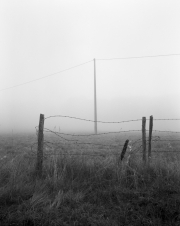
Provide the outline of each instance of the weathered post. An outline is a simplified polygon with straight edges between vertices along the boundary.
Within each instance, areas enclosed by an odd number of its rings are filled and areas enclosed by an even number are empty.
[[[146,165],[146,117],[143,117],[142,120],[142,145],[143,157],[143,161]]]
[[[153,122],[153,116],[150,116],[149,125],[149,134],[148,149],[148,163],[150,163],[151,159],[151,144],[152,136]]]
[[[121,161],[122,161],[126,152],[129,141],[130,140],[126,140],[122,151],[121,154]]]
[[[128,146],[129,140],[126,140],[123,147],[121,154],[118,158],[117,161],[118,166],[123,159],[126,152]]]
[[[42,114],[40,114],[39,124],[38,137],[38,142],[37,157],[36,172],[39,177],[43,176],[42,175],[43,161],[43,140],[44,136],[43,138],[44,121],[44,115]]]

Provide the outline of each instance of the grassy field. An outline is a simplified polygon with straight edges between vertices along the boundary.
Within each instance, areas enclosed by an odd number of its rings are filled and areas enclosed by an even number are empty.
[[[57,138],[51,134],[45,136],[43,171],[42,178],[36,177],[35,167],[36,163],[36,144],[32,148],[28,147],[37,140],[35,135],[29,134],[16,134],[12,136],[1,134],[0,141],[0,224],[3,226],[8,225],[61,225],[94,226],[98,225],[107,226],[112,226],[125,225],[130,226],[149,225],[161,225],[165,226],[174,225],[180,226],[180,142],[176,141],[179,137],[165,134],[161,139],[163,141],[157,141],[153,143],[152,161],[149,167],[142,164],[141,141],[135,143],[141,136],[141,134],[129,134],[120,135],[109,135],[93,137],[79,137],[80,141],[87,144],[82,145]],[[132,140],[131,141],[124,159],[121,163],[119,159],[123,145],[126,139]],[[67,139],[77,139],[77,137],[73,137],[63,136]],[[52,144],[46,142],[54,142],[59,143],[50,148]],[[91,145],[87,143],[102,144],[104,145]]]

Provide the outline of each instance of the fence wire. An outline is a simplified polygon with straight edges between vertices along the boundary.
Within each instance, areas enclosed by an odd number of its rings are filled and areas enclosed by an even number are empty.
[[[118,121],[114,122],[115,121],[110,122],[106,121],[98,121],[98,120],[96,121],[88,119],[85,119],[77,117],[69,116],[59,115],[55,115],[53,116],[49,116],[45,118],[45,120],[51,118],[58,117],[67,118],[79,120],[84,121],[94,122],[103,123],[118,123],[116,124],[121,123],[131,122],[138,121],[142,121],[142,119],[135,119],[122,121]],[[154,119],[152,120],[159,121],[176,121],[180,120],[180,119]],[[149,119],[146,119],[147,122]]]
[[[50,132],[54,133],[59,134],[70,136],[80,136],[84,137],[87,136],[85,137],[92,136],[98,136],[110,134],[117,134],[121,133],[136,132],[141,132],[141,130],[132,130],[120,131],[108,132],[93,134],[77,134],[63,133],[50,130],[51,129],[44,128],[45,133],[46,132]]]
[[[81,145],[88,145],[91,147],[96,146],[100,146],[104,148],[119,148],[125,146],[121,144],[115,145],[106,145],[101,143],[83,142],[78,139],[77,138],[80,137],[94,137],[112,134],[128,133],[133,132],[141,132],[141,130],[124,130],[126,131],[119,130],[121,131],[106,132],[94,134],[78,134],[68,133],[58,132],[51,130],[47,128],[44,128],[44,132],[53,134],[60,138],[66,142],[65,144],[67,144],[71,143],[71,144],[80,146]],[[51,116],[44,118],[47,119],[51,118],[60,117],[74,119],[78,120],[91,122],[106,123],[118,123],[116,124],[122,123],[126,123],[138,121],[142,121],[142,119],[136,119],[123,121],[113,122],[115,121],[110,122],[106,121],[97,121],[75,117],[60,115],[53,115],[55,116]],[[159,136],[153,136],[151,140],[152,143],[163,142],[179,142],[180,140],[178,139],[163,139]],[[51,142],[48,141],[44,143],[47,146],[51,149],[53,149],[53,147],[48,145],[54,145],[59,148],[61,148],[62,144],[63,143]],[[153,132],[179,134],[180,132],[178,131],[171,131],[157,130],[153,130]],[[155,121],[169,121],[171,120],[176,121],[180,120],[180,119],[152,119]],[[136,145],[141,142],[142,142],[142,138],[140,138],[131,143],[132,146]],[[69,139],[63,136],[67,136],[76,137],[76,138],[77,139]],[[87,153],[82,154],[85,155],[89,155],[94,156],[94,154]],[[169,152],[168,150],[164,151],[160,150],[158,152]],[[70,154],[68,153],[62,153],[60,154],[66,155]],[[138,149],[139,151],[142,147],[142,146],[141,144]],[[147,146],[149,142],[147,138],[146,143]],[[83,153],[79,154],[75,154],[72,155],[83,155],[81,154]],[[157,151],[152,150],[152,152],[157,152]],[[38,135],[38,132],[36,128],[36,132]],[[102,153],[98,155],[102,156]],[[176,152],[174,151],[170,150],[172,151],[170,152]],[[148,132],[148,130],[145,131]],[[108,155],[107,152],[106,155]],[[148,120],[150,119],[145,119]]]
[[[44,128],[44,132],[54,134],[56,137],[62,139],[58,142],[54,142],[50,141],[44,139],[44,147],[48,147],[52,151],[56,150],[56,153],[52,152],[53,153],[44,153],[45,156],[50,155],[78,155],[101,156],[120,155],[121,150],[124,145],[125,139],[124,142],[121,140],[117,141],[117,137],[116,140],[117,144],[106,144],[102,143],[86,142],[82,142],[81,137],[83,138],[100,137],[105,135],[116,134],[136,132],[142,132],[142,130],[124,130],[108,132],[103,132],[95,134],[78,134],[58,132],[51,130],[47,128]],[[142,152],[142,145],[139,143],[142,143],[142,138],[134,140],[130,140],[129,144],[128,146],[129,150],[133,149],[133,153],[138,152],[136,151]],[[180,139],[171,139],[163,137],[157,136],[152,136],[151,142],[155,145],[159,142],[180,142]],[[70,153],[64,153],[61,151],[69,148],[73,146],[70,145],[81,147],[81,153],[72,153],[72,149]],[[97,154],[89,153],[82,153],[82,149],[91,149],[94,147],[102,147],[102,149],[97,149],[102,153]],[[53,115],[55,116],[50,116],[44,119],[54,118],[52,117],[59,117],[68,118],[86,121],[95,122],[92,120],[74,117],[69,116],[57,115]],[[99,123],[126,123],[138,121],[142,121],[142,119],[134,119],[130,120],[114,122],[96,121]],[[157,150],[159,151],[152,150],[152,152],[158,153],[162,152],[167,153],[169,152],[174,153],[172,152],[180,153],[180,150],[172,150],[176,148],[172,147],[171,146],[171,150]],[[35,145],[37,149],[37,142],[29,146],[26,148],[30,148],[31,152],[31,156],[26,157],[32,157],[36,158],[36,154],[33,149],[34,149]],[[157,133],[165,133],[180,134],[180,131],[172,131],[156,130],[151,131]],[[169,121],[171,120],[176,121],[180,120],[180,119],[152,119],[155,121]],[[35,127],[37,137],[38,135],[38,126]],[[27,152],[15,152],[22,154],[30,154]],[[76,139],[70,139],[65,136],[72,137],[76,137]],[[106,153],[101,151],[103,150],[110,151],[110,153]],[[149,140],[147,137],[146,144],[148,147]],[[119,149],[119,153],[113,153],[112,150],[118,151]],[[82,145],[89,145],[85,147]],[[150,130],[146,130],[147,133]],[[57,150],[59,150],[58,152],[57,154]],[[145,119],[148,120],[150,119]]]
[[[89,156],[87,155],[92,156],[99,156],[103,157],[108,156],[120,156],[122,150],[120,149],[119,148],[119,153],[104,153],[102,152],[98,154],[84,153],[63,153],[62,151],[59,153],[57,153],[57,149],[55,152],[56,153],[46,153],[45,156],[46,157],[49,155],[73,155],[77,156],[75,155],[84,156],[82,155]],[[128,147],[133,153],[135,153],[141,149],[142,147],[141,143],[138,147],[134,146],[136,145],[141,142],[142,142],[142,139],[138,139],[134,141],[135,142],[130,141]],[[57,143],[53,143],[53,142],[46,141],[45,144],[47,146],[52,150],[55,150],[56,148],[60,148],[61,150],[61,145],[60,147],[58,143],[58,147],[54,148],[53,147],[48,145],[49,144],[53,145],[57,145]],[[152,142],[155,142],[159,140],[161,138],[158,136],[154,137],[152,137]],[[112,146],[115,147],[121,147],[125,145],[119,145],[117,146]],[[93,146],[93,143],[91,143],[92,146]],[[147,142],[150,140],[145,141]],[[83,142],[82,144],[84,144]],[[89,144],[91,144],[89,143],[87,143]]]
[[[153,130],[153,132],[157,132],[168,133],[180,133],[180,131],[167,131],[157,130]]]
[[[45,118],[45,120],[51,118],[60,117],[74,119],[84,121],[92,122],[105,123],[109,124],[110,123],[118,123],[116,124],[129,122],[138,121],[142,121],[142,119],[129,120],[125,121],[114,122],[102,121],[96,121],[88,119],[86,119],[75,117],[68,116],[58,115],[53,115],[55,116],[50,116]]]

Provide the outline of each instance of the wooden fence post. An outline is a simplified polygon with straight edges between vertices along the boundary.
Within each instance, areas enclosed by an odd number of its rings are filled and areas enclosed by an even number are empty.
[[[143,157],[143,161],[146,165],[146,117],[143,117],[142,120],[142,145]]]
[[[126,140],[122,151],[121,154],[121,161],[122,161],[126,152],[127,147],[129,142],[129,140]]]
[[[149,125],[149,135],[148,150],[148,164],[150,162],[151,158],[151,144],[152,136],[153,122],[153,116],[150,116]]]
[[[43,140],[44,136],[43,138],[44,121],[44,115],[42,114],[40,114],[39,124],[38,137],[38,142],[37,157],[36,172],[39,177],[43,176],[42,175],[43,161]]]

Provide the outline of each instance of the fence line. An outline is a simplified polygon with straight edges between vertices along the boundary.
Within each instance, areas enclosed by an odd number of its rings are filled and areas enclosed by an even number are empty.
[[[78,154],[80,153],[45,153],[46,156],[53,155],[75,155],[82,156],[82,155],[89,156],[110,156],[114,155],[115,156],[120,156],[120,154],[113,153],[113,155],[112,153],[110,154],[105,153],[97,154],[82,153]],[[139,147],[140,149],[142,145],[140,145],[140,146],[133,150],[133,152],[135,152],[139,150]]]
[[[108,132],[93,134],[79,134],[63,133],[54,131],[47,128],[44,128],[45,132],[49,132],[59,134],[71,136],[97,136],[109,134],[125,133],[132,132],[141,132],[141,130],[134,130],[118,131]],[[157,130],[153,130],[153,132],[157,132],[168,133],[180,133],[180,131],[165,131]],[[147,129],[146,132],[148,131]],[[37,133],[37,130],[36,131]]]
[[[71,140],[63,137],[58,134],[64,134],[64,133],[55,132],[55,131],[50,130],[46,128],[44,129],[48,130],[44,132],[50,132],[65,140],[69,142],[75,142],[75,144],[86,144],[94,146],[99,145],[97,146],[111,147],[115,147],[124,146],[122,145],[108,145],[100,144],[83,142],[79,142],[79,140]],[[81,135],[67,134],[65,133],[66,134],[64,135],[77,136],[93,136],[98,134],[83,135]],[[156,139],[152,139],[152,142],[155,142],[161,139],[160,138],[159,136],[154,136],[152,137],[157,139],[155,140]],[[129,131],[120,131],[123,132],[127,132],[138,131],[138,132],[141,130],[131,130]],[[143,140],[141,139],[137,139],[139,140],[135,141],[133,145],[137,142],[139,142]],[[109,133],[107,133],[101,133],[103,134],[99,134],[97,135],[108,134]],[[115,132],[113,132],[113,133],[117,133]],[[149,140],[146,141],[149,142]],[[176,140],[179,141],[180,141],[180,140]],[[109,134],[110,133],[111,133],[110,131]],[[51,143],[50,141],[49,143]]]
[[[141,132],[141,130],[135,130],[119,131],[107,132],[103,133],[93,134],[78,134],[64,133],[53,131],[49,129],[45,128],[45,132],[49,132],[57,134],[59,134],[71,136],[87,136],[85,137],[90,136],[97,136],[109,134],[125,133],[132,132]],[[180,133],[179,131],[165,131],[157,130],[153,130],[153,132],[157,132],[170,133]],[[144,131],[149,131],[147,130],[146,130]]]
[[[122,145],[117,145],[119,146],[113,145],[108,145],[98,144],[86,142],[79,142],[79,140],[71,140],[63,137],[60,135],[65,135],[72,136],[81,137],[99,136],[109,134],[120,133],[137,132],[141,132],[141,130],[136,130],[118,131],[109,132],[94,134],[78,134],[64,133],[56,132],[46,128],[44,128],[45,133],[46,132],[49,132],[54,134],[59,137],[69,142],[75,142],[75,144],[84,144],[96,146],[96,145],[100,146],[109,147],[113,147],[124,146]],[[64,117],[69,118],[86,121],[95,122],[95,121],[87,119],[78,118],[76,117],[67,116],[57,115],[53,115],[55,116],[51,116],[44,118],[46,119],[54,117]],[[136,119],[135,120],[131,120],[116,122],[112,122],[98,121],[96,122],[105,123],[123,123],[127,122],[140,121],[140,119]],[[180,133],[179,131],[169,131],[153,130],[153,132],[174,133]],[[180,140],[163,140],[159,139],[157,140],[152,140],[153,142],[158,141],[180,141]],[[155,120],[175,120],[180,120],[180,119],[152,119]],[[145,129],[144,131],[146,132],[147,130]],[[142,139],[139,140],[142,141]],[[145,119],[148,120],[150,119]],[[36,126],[35,128],[37,128]]]
[[[126,121],[114,122],[96,121],[88,119],[86,119],[75,117],[68,116],[58,115],[53,115],[55,116],[50,116],[45,118],[45,120],[51,118],[59,117],[68,118],[79,120],[84,121],[94,122],[103,123],[109,123],[107,124],[112,123],[123,123],[135,121],[141,121],[141,119],[131,120]]]
[[[99,144],[89,143],[85,142],[87,143],[81,142],[78,141],[80,140],[73,140],[67,139],[59,135],[57,135],[59,134],[53,131],[49,130],[49,132],[50,132],[65,140],[69,142],[75,142],[78,144],[87,144],[98,145],[112,147],[112,146],[115,147],[115,145],[107,145]],[[79,143],[77,143],[77,142],[78,142]]]
[[[92,122],[107,123],[122,123],[136,121],[140,121],[143,119],[135,119],[123,121],[114,122],[102,121],[96,121],[88,119],[85,119],[77,117],[69,116],[59,115],[55,115],[53,116],[49,116],[45,118],[45,120],[51,118],[58,117],[69,118],[79,120]],[[180,119],[152,119],[155,121],[165,121],[174,120],[179,121]],[[146,119],[146,121],[148,121],[151,119]]]
[[[92,143],[76,142],[73,141],[75,140],[68,140],[68,142],[72,142],[70,141],[75,142],[72,144],[78,144],[76,145],[83,144],[91,144],[92,146],[95,145],[96,147],[96,145],[100,146],[111,147],[117,148],[115,147],[124,146],[122,145],[117,144],[119,145],[107,145]],[[57,144],[62,145],[62,143],[52,142],[47,141],[43,142],[46,144],[47,143],[54,145],[54,144],[57,145]],[[155,138],[150,140],[153,142],[161,141],[160,138],[161,137],[152,137]],[[136,140],[131,144],[134,145],[137,143],[142,142],[142,138]],[[147,138],[146,144],[146,146],[148,141],[149,143],[149,141]],[[131,139],[130,142],[132,142]],[[177,140],[172,140],[175,141]],[[178,141],[180,141],[179,139]]]
[[[163,140],[161,139],[157,141],[160,141],[158,142],[165,141],[180,141],[180,140],[177,139],[173,140],[165,140],[167,139]]]
[[[62,149],[60,149],[61,153],[44,153],[43,159],[47,157],[48,156],[58,156],[62,155],[67,156],[65,155],[80,156],[98,156],[102,157],[114,155],[112,156],[120,156],[120,154],[116,153],[112,153],[112,152],[108,154],[108,153],[95,154],[85,153],[62,153]],[[99,146],[111,148],[113,147],[114,148],[122,147],[124,145],[109,145],[97,144],[91,143],[75,142],[72,140],[66,139],[66,141],[67,141],[79,146],[80,145],[88,144],[89,145],[94,146],[98,145]],[[52,142],[45,140],[44,141],[44,145],[48,147],[53,150],[54,148],[54,150],[60,147],[62,147],[62,143]],[[153,136],[151,141],[154,143],[156,142],[173,141],[177,141],[179,142],[180,140],[176,139],[162,140],[160,136]],[[174,150],[157,150],[159,151],[152,150],[153,153],[180,153],[180,151]],[[132,140],[129,141],[129,146],[128,144],[129,149],[141,142],[142,142],[142,138],[141,138],[132,142]],[[139,147],[133,148],[133,153],[137,152],[138,150],[141,154],[142,152],[142,145],[137,146]],[[32,152],[34,146],[38,144],[37,142],[30,145],[27,147],[32,149],[31,150]],[[35,155],[35,153],[33,153],[33,156],[25,156],[25,158],[37,158]],[[148,145],[149,139],[146,140],[146,145]],[[17,153],[24,154],[23,152],[15,152]],[[53,131],[49,130],[49,132],[51,132],[56,133]],[[71,134],[64,134],[67,135],[73,135]],[[49,144],[52,145],[52,146],[47,145]],[[54,147],[55,144],[56,147]],[[94,134],[89,134],[92,135]],[[126,130],[125,132],[127,132]],[[107,132],[106,134],[108,134]],[[100,133],[99,135],[101,135]],[[27,153],[28,155],[28,152]]]
[[[172,121],[176,121],[180,120],[180,119],[152,119],[155,121],[167,121],[171,120]],[[148,118],[147,120],[149,120]]]
[[[165,131],[157,130],[153,130],[153,132],[157,132],[168,133],[180,133],[180,131]]]
[[[62,136],[64,135],[80,137],[81,136],[85,137],[95,136],[95,134],[73,134],[56,132],[44,127],[44,123],[45,119],[47,119],[54,117],[60,117],[69,118],[86,121],[93,122],[95,121],[91,120],[90,120],[74,117],[58,115],[52,116],[45,118],[43,114],[40,114],[39,127],[40,128],[35,127],[38,138],[37,164],[36,167],[38,175],[39,176],[43,175],[42,174],[42,165],[44,156],[43,155],[43,144],[49,147],[48,143],[49,144],[53,145],[57,145],[57,143],[46,141],[43,140],[44,136],[43,132],[52,133],[71,144],[80,145],[89,145],[93,146],[110,147],[118,148],[123,146],[123,151],[122,149],[121,155],[117,154],[121,160],[121,162],[125,154],[127,147],[129,147],[130,151],[131,154],[132,150],[132,145],[139,144],[137,143],[142,142],[142,145],[141,145],[133,151],[133,152],[138,150],[139,152],[142,147],[142,154],[143,152],[142,159],[145,165],[147,161],[148,160],[148,164],[150,163],[151,157],[151,142],[153,142],[164,141],[158,136],[152,137],[152,132],[175,133],[180,133],[180,132],[176,131],[167,131],[155,130],[153,131],[153,116],[150,116],[149,133],[149,138],[147,141],[146,136],[146,117],[142,118],[142,138],[136,140],[131,144],[130,145],[131,141],[127,140],[126,141],[124,145],[108,145],[86,142],[81,142],[80,140],[68,139]],[[94,154],[86,153],[85,154],[81,153],[82,154],[74,153],[62,153],[62,149],[61,148],[61,153],[45,153],[45,156],[52,155],[81,155],[98,156],[98,155],[98,154]],[[99,136],[112,133],[119,133],[140,132],[141,130],[126,130],[128,131],[123,131],[109,132],[96,134],[96,136],[98,135]],[[140,121],[140,119],[135,119],[137,120],[132,120],[117,122],[111,122],[97,121],[95,122],[106,123],[122,123],[129,122]],[[178,119],[154,119],[154,120],[158,121],[159,120],[180,120]],[[146,147],[148,143],[148,158],[147,160],[147,156]],[[99,155],[99,156],[104,156],[109,155],[106,153],[100,154]],[[171,150],[172,151],[163,151],[166,152],[175,152]],[[58,143],[58,146],[63,144]],[[129,162],[129,159],[130,155],[129,155],[128,160]],[[176,141],[180,141],[180,140],[176,140]]]
[[[95,134],[78,134],[64,133],[53,131],[49,129],[45,128],[44,127],[45,132],[49,132],[53,133],[66,135],[71,136],[97,136],[109,134],[120,133],[135,132],[141,132],[141,130],[133,130],[121,131],[107,132]]]
[[[161,137],[157,136],[153,136],[152,142],[157,142],[172,141],[176,141],[180,142],[180,140],[178,139],[162,140]],[[53,145],[62,145],[62,143],[58,143],[52,142],[45,140],[44,139],[44,144],[49,147],[50,148],[54,148],[47,145],[47,143]],[[32,152],[33,150],[33,146],[37,145],[39,143],[37,142],[36,142],[31,145],[29,145],[26,147],[31,149]],[[132,146],[136,144],[137,143],[142,142],[142,138],[135,140],[132,144]],[[165,150],[167,151],[160,150],[158,151],[151,151],[154,152],[180,152],[180,151],[171,151]],[[109,147],[115,147],[115,148],[120,146],[124,146],[122,145],[104,145],[104,146]],[[78,144],[76,145],[83,144],[88,144],[86,143],[72,143],[74,144]],[[19,153],[22,154],[23,152],[18,151],[18,152],[16,151],[15,153]],[[90,144],[93,146],[95,144],[93,143],[87,143]],[[149,140],[147,138],[146,146],[147,144],[147,143]],[[99,144],[97,145],[101,145],[103,146],[103,144]],[[130,141],[131,143],[131,140]],[[53,156],[53,153],[52,154]]]

